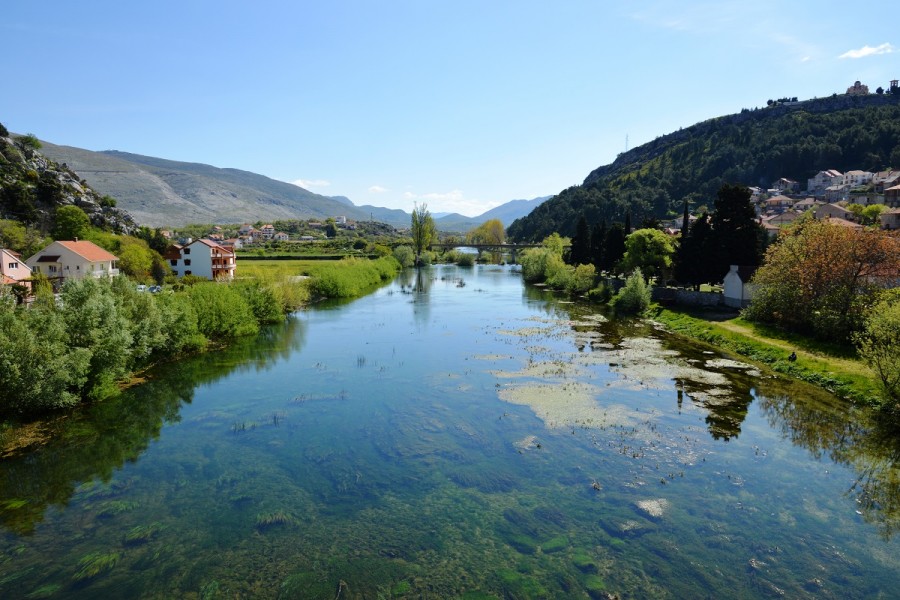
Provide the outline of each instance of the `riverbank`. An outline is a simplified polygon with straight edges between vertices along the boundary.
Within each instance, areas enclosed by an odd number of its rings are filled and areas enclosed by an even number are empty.
[[[734,313],[714,310],[695,310],[664,308],[657,306],[650,310],[650,318],[659,323],[668,331],[705,343],[765,366],[776,372],[817,385],[838,396],[856,403],[871,405],[880,405],[879,391],[874,374],[855,354],[851,348],[833,346],[745,321]],[[796,361],[787,360],[792,352],[796,353]]]

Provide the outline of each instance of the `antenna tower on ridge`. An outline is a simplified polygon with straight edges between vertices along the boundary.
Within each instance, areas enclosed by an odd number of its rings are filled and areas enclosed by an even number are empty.
[[[627,152],[629,148],[629,138],[628,134],[626,134],[625,145],[625,151]]]

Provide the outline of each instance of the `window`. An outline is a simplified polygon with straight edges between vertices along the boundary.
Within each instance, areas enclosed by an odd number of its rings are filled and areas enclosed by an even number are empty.
[[[189,270],[186,270],[184,274],[186,275],[190,275],[193,273]]]
[[[183,250],[183,254],[188,255],[186,254],[190,254],[190,248],[184,248]]]
[[[191,259],[185,259],[184,261],[184,265],[186,266],[190,266],[191,264]]]
[[[171,266],[175,267],[176,265],[177,267],[177,260],[173,259],[171,259],[170,262]]]
[[[9,269],[17,269],[19,265],[18,264],[17,262],[10,262],[8,265]]]

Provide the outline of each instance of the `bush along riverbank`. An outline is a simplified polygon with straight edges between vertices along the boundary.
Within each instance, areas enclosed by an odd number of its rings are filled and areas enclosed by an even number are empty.
[[[817,342],[795,335],[779,335],[775,332],[746,322],[738,317],[717,312],[686,312],[653,306],[647,314],[649,318],[660,324],[670,332],[700,341],[766,366],[773,371],[819,386],[841,398],[860,404],[881,405],[878,386],[874,375],[862,361],[854,357],[849,349],[826,347]]]
[[[375,260],[355,259],[327,264],[305,280],[295,276],[267,279],[249,279],[231,282],[181,282],[157,295],[141,291],[126,277],[71,280],[64,285],[56,298],[46,283],[37,285],[36,300],[30,308],[18,307],[11,292],[0,290],[0,418],[32,417],[118,394],[120,384],[153,365],[222,346],[235,338],[257,334],[261,325],[282,322],[288,314],[308,303],[311,298],[345,298],[361,295],[398,274],[400,265],[391,257]]]

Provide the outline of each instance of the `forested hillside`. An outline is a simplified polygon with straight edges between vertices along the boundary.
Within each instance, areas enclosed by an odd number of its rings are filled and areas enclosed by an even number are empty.
[[[709,120],[664,136],[620,155],[612,164],[601,167],[589,174],[582,185],[570,187],[538,207],[529,215],[512,223],[507,231],[512,239],[523,241],[539,240],[554,231],[573,236],[578,218],[583,214],[590,223],[623,221],[628,212],[636,225],[648,218],[674,217],[681,213],[684,199],[688,199],[692,210],[702,205],[711,206],[717,190],[726,183],[765,187],[782,177],[797,180],[804,189],[806,180],[824,169],[875,171],[900,166],[900,93],[868,96],[841,96],[773,106]]]

